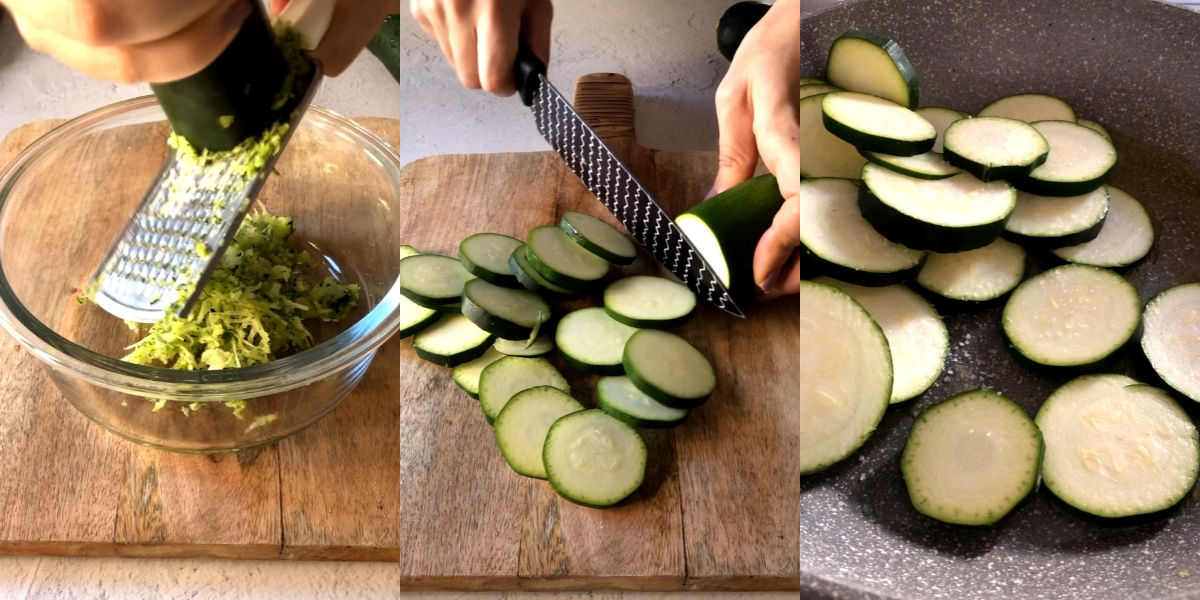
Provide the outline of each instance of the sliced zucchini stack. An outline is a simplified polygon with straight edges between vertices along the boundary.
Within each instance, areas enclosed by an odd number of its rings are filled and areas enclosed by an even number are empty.
[[[863,167],[862,178],[869,193],[860,196],[861,215],[877,230],[889,239],[910,248],[944,252],[957,252],[983,247],[995,240],[1003,230],[1005,221],[1016,205],[1016,191],[1004,181],[983,182],[966,173],[939,180],[923,180],[905,176],[873,164]]]
[[[826,66],[826,76],[829,83],[849,91],[860,92],[883,98],[909,109],[917,108],[919,97],[919,85],[916,71],[898,43],[879,34],[863,31],[848,31],[831,43]]]
[[[413,343],[418,356],[426,360],[443,366],[454,367],[482,356],[491,346],[493,339],[491,334],[481,329],[460,313],[449,313],[441,316],[436,322],[414,336]]]
[[[908,287],[897,285],[882,287],[867,287],[850,284],[825,277],[818,277],[814,281],[836,287],[849,295],[862,306],[881,328],[887,340],[894,370],[894,378],[890,402],[894,404],[913,398],[923,393],[933,384],[943,371],[949,348],[949,333],[941,317],[931,305]]]
[[[633,334],[624,345],[623,362],[625,373],[638,389],[665,405],[677,408],[689,409],[702,405],[716,389],[717,381],[716,373],[708,359],[685,339],[670,332],[651,329],[642,329]]]
[[[532,339],[543,324],[551,318],[551,307],[538,295],[527,290],[502,287],[481,279],[474,279],[465,284],[462,296],[462,312],[478,327],[498,337],[509,339]]]
[[[597,382],[597,406],[607,413],[637,428],[660,428],[677,426],[685,420],[690,411],[665,405],[639,389],[628,377],[602,377]]]
[[[611,267],[609,262],[575,243],[562,228],[555,226],[542,226],[534,228],[529,232],[525,247],[526,260],[533,269],[548,281],[564,288],[577,290],[586,289],[593,286],[607,276]]]
[[[759,240],[769,227],[783,203],[775,177],[771,175],[761,175],[722,192],[681,214],[675,219],[678,225],[722,283],[736,298],[749,298],[756,288],[753,278],[753,256]],[[801,155],[819,154],[806,152]]]
[[[516,248],[524,244],[521,241],[506,235],[494,233],[478,233],[470,236],[463,240],[459,247],[459,257],[465,268],[471,274],[492,284],[508,287],[521,287],[509,264],[509,259]]]
[[[915,280],[921,287],[941,297],[961,302],[985,302],[997,299],[1011,291],[1021,282],[1025,272],[1026,252],[1020,247],[1001,238],[982,248],[958,253],[930,253]]]
[[[1116,518],[1154,513],[1171,507],[1185,497],[1196,481],[1200,458],[1197,430],[1183,409],[1163,390],[1143,384],[1123,375],[1105,374],[1083,376],[1066,383],[1050,395],[1037,414],[1036,423],[1044,436],[1045,454],[1042,465],[1042,479],[1048,489],[1063,501],[1079,510],[1101,517]]]
[[[1141,305],[1137,290],[1124,278],[1109,270],[1083,265],[1064,265],[1043,272],[1023,282],[1013,292],[1003,310],[1002,319],[1003,330],[1016,351],[1033,362],[1048,366],[1079,367],[1098,364],[1124,346],[1137,329],[1141,315]]]
[[[887,285],[911,279],[919,269],[926,252],[911,249],[890,240],[877,232],[863,216],[858,205],[860,190],[853,180],[822,178],[802,180],[799,187],[800,239],[804,272],[823,272],[837,279],[863,285]]]
[[[1010,179],[1018,189],[1039,195],[1060,197],[1082,195],[1094,190],[1102,185],[1116,162],[1117,154],[1110,141],[1091,129],[1069,121],[1039,121],[1031,124],[1049,143],[1049,153],[1044,162],[1025,174],[1020,174]]]
[[[623,356],[627,342],[639,330],[613,319],[603,308],[590,307],[574,311],[562,317],[556,328],[555,343],[559,353],[569,365],[581,372],[604,375],[624,375]]]
[[[648,453],[644,441],[632,426],[597,409],[569,413],[554,422],[547,433],[543,451],[543,462],[549,482],[559,495],[581,505],[598,508],[613,506],[632,494],[642,484],[645,475]]]
[[[932,149],[937,133],[933,125],[911,110],[888,100],[867,94],[855,92],[832,92],[824,95],[822,99],[823,122],[825,127],[832,133],[860,150],[903,156],[910,156],[923,153]]]
[[[984,181],[1007,179],[1025,175],[1046,161],[1050,150],[1050,145],[1044,137],[1034,126],[1022,121],[1000,117],[979,117],[955,121],[945,130],[944,145],[944,155],[946,162],[962,169]]]
[[[1033,491],[1037,480],[1043,444],[1041,435],[1035,423],[1023,409],[1007,397],[993,390],[980,389],[962,393],[923,410],[911,428],[901,459],[902,474],[913,506],[922,514],[947,523],[976,526],[993,524],[1005,516]]]
[[[460,308],[461,300],[466,282],[474,278],[464,267],[461,262],[450,257],[434,254],[423,254],[406,257],[399,262],[398,277],[401,293],[418,305],[431,309],[457,312]]]
[[[494,435],[501,453],[508,464],[519,474],[535,478],[545,479],[547,475],[543,459],[544,446],[550,428],[561,417],[585,409],[582,405],[569,394],[553,386],[547,385],[530,388],[514,394],[497,416],[494,423]]]
[[[1192,283],[1174,287],[1154,296],[1144,310],[1141,347],[1152,367],[1165,383],[1188,398],[1200,402],[1200,283]]]
[[[458,386],[472,398],[478,398],[480,376],[484,368],[507,355],[499,351],[494,347],[486,349],[484,354],[478,358],[455,366],[452,371],[452,379]]]
[[[1018,191],[1016,207],[1006,223],[1003,236],[1013,242],[1032,248],[1051,249],[1080,244],[1095,239],[1099,234],[1109,210],[1109,192],[1107,187],[1103,186],[1087,194],[1071,197],[1044,197]]]
[[[862,446],[877,426],[891,400],[893,383],[893,366],[888,342],[881,328],[862,306],[845,293],[831,286],[810,281],[801,281],[799,293],[800,311],[798,411],[800,428],[796,438],[799,442],[798,469],[801,474],[820,471],[846,458]]]
[[[584,295],[584,291],[580,289],[573,289],[558,285],[545,278],[530,264],[524,243],[512,253],[509,259],[509,264],[512,271],[521,285],[527,289],[535,292],[550,300],[569,301],[577,299]]]
[[[673,280],[654,276],[635,275],[615,281],[606,288],[603,295],[604,309],[611,318],[630,327],[668,329],[681,325],[689,319],[696,307],[697,299],[691,289]]]
[[[593,216],[575,211],[566,211],[563,216],[560,225],[569,238],[590,252],[614,264],[623,265],[631,264],[637,258],[637,250],[632,240],[611,225]]]
[[[482,371],[479,378],[479,396],[480,406],[489,423],[493,422],[513,396],[522,391],[539,386],[551,386],[569,393],[570,387],[567,381],[551,363],[543,358],[531,358],[506,356],[486,366]]]
[[[1056,97],[1043,94],[1024,93],[998,99],[986,106],[979,112],[978,117],[1000,117],[1019,120],[1031,123],[1036,121],[1057,120],[1074,122],[1076,118],[1073,108],[1065,101]]]
[[[1145,257],[1149,253],[1154,241],[1154,229],[1148,213],[1138,201],[1126,192],[1112,185],[1107,185],[1109,200],[1108,212],[1097,236],[1091,240],[1077,245],[1059,248],[1052,251],[1057,257],[1071,262],[1104,267],[1122,267],[1131,265]]]
[[[438,310],[425,307],[413,301],[407,296],[402,294],[398,302],[398,309],[400,324],[396,336],[400,339],[406,338],[416,334],[434,323],[438,318],[440,314]],[[421,253],[410,245],[401,245],[398,252],[400,260]]]
[[[866,161],[854,146],[829,132],[825,126],[822,105],[825,94],[817,94],[800,99],[796,106],[800,135],[797,147],[821,150],[800,152],[798,169],[801,175],[809,177],[858,178],[862,168]]]

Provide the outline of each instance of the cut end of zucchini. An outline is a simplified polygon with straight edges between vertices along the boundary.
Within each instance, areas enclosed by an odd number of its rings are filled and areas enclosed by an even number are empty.
[[[689,213],[685,213],[676,218],[676,223],[712,270],[723,286],[730,287],[730,269],[719,239],[707,222],[697,215]]]

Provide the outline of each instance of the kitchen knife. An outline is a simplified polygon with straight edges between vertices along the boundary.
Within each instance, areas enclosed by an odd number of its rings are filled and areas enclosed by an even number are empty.
[[[740,319],[745,316],[728,291],[670,216],[571,105],[547,80],[545,64],[523,43],[519,47],[514,68],[514,77],[522,102],[531,109],[538,130],[582,182],[626,228],[628,232],[666,268],[707,302]]]

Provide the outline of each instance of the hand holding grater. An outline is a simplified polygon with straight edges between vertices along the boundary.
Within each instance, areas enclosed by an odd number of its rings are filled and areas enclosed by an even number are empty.
[[[151,85],[172,127],[170,153],[134,215],[99,265],[87,288],[97,304],[116,317],[135,322],[155,322],[170,310],[185,317],[208,280],[313,97],[321,79],[321,67],[301,50],[314,48],[324,34],[332,14],[333,0],[293,0],[278,19],[293,25],[296,38],[280,44],[258,0],[240,0],[252,3],[253,11],[228,47],[204,70],[180,81]]]

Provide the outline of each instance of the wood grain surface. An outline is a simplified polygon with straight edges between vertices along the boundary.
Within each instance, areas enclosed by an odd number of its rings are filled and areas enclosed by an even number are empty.
[[[452,383],[449,370],[419,360],[407,339],[386,342],[358,388],[328,417],[278,444],[236,454],[209,456],[173,454],[126,442],[83,417],[65,401],[35,359],[9,338],[0,341],[0,391],[6,399],[0,410],[0,554],[179,556],[393,561],[412,589],[794,589],[799,586],[800,476],[789,458],[795,454],[797,305],[788,299],[751,307],[744,322],[705,306],[679,331],[712,360],[721,383],[713,398],[677,429],[643,432],[651,455],[645,485],[621,506],[605,510],[587,509],[560,499],[545,482],[518,476],[504,463],[479,406]],[[492,231],[522,237],[534,226],[556,222],[564,210],[580,210],[614,221],[553,153],[433,156],[403,168],[394,243],[451,254],[470,233]],[[699,200],[710,187],[716,164],[713,153],[653,151],[636,145],[630,83],[618,74],[583,77],[576,91],[576,104],[673,215]],[[0,165],[58,122],[43,121],[17,128],[0,145]],[[592,406],[595,379],[564,368],[577,398]],[[358,121],[394,144],[400,143],[397,122],[367,117]],[[645,254],[627,272],[652,272],[657,268]],[[152,171],[160,156],[128,171]],[[561,306],[563,310],[596,302],[592,299]],[[120,171],[108,185],[122,186]]]

